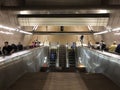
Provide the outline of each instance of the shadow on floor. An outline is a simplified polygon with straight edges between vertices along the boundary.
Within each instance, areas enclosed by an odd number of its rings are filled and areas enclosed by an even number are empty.
[[[120,90],[120,87],[118,86],[112,81],[103,75],[101,74],[94,74],[84,73],[80,73],[80,75],[82,78],[85,84],[88,89],[89,90]]]
[[[15,82],[12,86],[7,89],[8,90],[42,90],[45,83],[47,79],[48,73],[28,73],[26,74]]]
[[[86,73],[83,68],[83,70],[78,70],[78,72],[49,72],[50,73],[45,72],[31,73],[27,73],[22,77],[15,82],[12,86],[7,89],[8,90],[120,90],[120,87],[116,85],[116,84],[106,77],[104,75],[100,74],[96,74]]]

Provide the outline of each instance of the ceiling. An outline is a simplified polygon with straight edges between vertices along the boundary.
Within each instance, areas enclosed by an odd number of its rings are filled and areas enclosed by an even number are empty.
[[[0,5],[3,10],[7,9],[18,10],[42,10],[46,9],[50,10],[63,9],[63,10],[66,9],[119,9],[120,1],[118,0],[0,0]]]
[[[54,26],[71,26],[69,25],[85,26],[87,27],[88,25],[100,27],[106,27],[109,21],[110,14],[114,12],[114,10],[119,10],[120,8],[120,0],[0,0],[0,4],[1,10],[9,10],[12,12],[17,16],[20,26],[26,27],[30,26],[29,27],[37,25],[40,26],[44,25],[45,26],[49,25]]]
[[[103,0],[1,0],[2,5],[7,6],[23,6],[21,5],[32,6],[40,5],[44,6],[42,5],[47,6],[52,6],[55,5],[53,6],[62,5],[67,6],[74,5],[72,6],[77,5],[100,5],[100,2],[101,4]]]

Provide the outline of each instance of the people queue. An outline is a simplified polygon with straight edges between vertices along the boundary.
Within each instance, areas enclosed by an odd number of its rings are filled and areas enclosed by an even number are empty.
[[[105,51],[113,53],[120,54],[120,44],[117,45],[116,41],[114,41],[108,48],[106,44],[102,39],[101,42],[97,42],[93,45],[89,43],[91,42],[88,42],[88,47],[91,48],[98,50]]]
[[[88,47],[91,48],[98,50],[107,51],[112,53],[116,53],[120,54],[120,44],[117,45],[116,41],[114,41],[108,48],[106,45],[104,41],[102,39],[101,42],[96,42],[93,46],[89,40],[88,45]],[[10,46],[8,41],[7,41],[3,43],[5,44],[4,45],[2,49],[1,48],[0,46],[0,55],[10,55],[15,52],[20,51],[24,49],[22,44],[21,43],[20,41],[18,44],[19,45],[11,44]],[[40,42],[36,41],[34,42],[33,43],[31,46],[28,47],[31,48],[36,47],[40,45]]]
[[[4,45],[2,49],[0,47],[0,55],[10,55],[15,52],[23,50],[23,46],[19,41],[18,45],[12,44],[10,46],[8,41],[7,41],[3,43],[5,44]]]
[[[8,41],[4,42],[4,45],[2,49],[0,46],[0,55],[10,55],[15,52],[22,51],[22,50],[31,49],[37,47],[41,46],[40,45],[40,42],[37,40],[36,40],[32,42],[32,45],[22,47],[24,46],[22,45],[20,41],[17,45],[13,44],[9,45],[9,42]]]

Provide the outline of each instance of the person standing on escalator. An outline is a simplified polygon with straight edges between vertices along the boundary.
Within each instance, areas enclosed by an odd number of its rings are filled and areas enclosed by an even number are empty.
[[[80,40],[82,47],[83,45],[83,41],[84,37],[85,36],[81,35]]]
[[[2,55],[1,46],[0,48],[0,57]]]
[[[7,41],[3,43],[5,44],[2,50],[3,55],[9,55],[13,53],[14,52],[14,48],[13,50],[12,46],[9,45]]]
[[[104,41],[102,40],[101,39],[100,46],[100,50],[103,50],[101,51],[106,50],[106,45]]]
[[[23,46],[20,41],[17,46],[17,50],[19,51],[23,50]]]

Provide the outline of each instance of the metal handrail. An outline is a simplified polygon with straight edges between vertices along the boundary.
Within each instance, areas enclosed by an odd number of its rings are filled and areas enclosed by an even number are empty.
[[[75,65],[77,68],[78,64],[78,57],[77,46],[74,50],[75,54]]]
[[[66,45],[66,68],[69,68],[69,64],[68,53],[68,45]]]
[[[59,44],[57,47],[57,58],[56,63],[56,67],[59,67]]]

